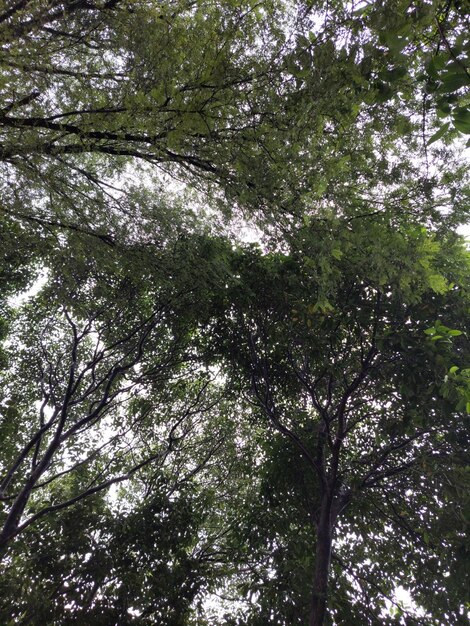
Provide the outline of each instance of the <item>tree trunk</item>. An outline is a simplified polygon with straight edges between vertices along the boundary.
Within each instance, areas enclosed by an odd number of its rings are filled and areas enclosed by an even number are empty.
[[[26,507],[34,483],[30,479],[27,484],[27,489],[24,489],[20,495],[14,502],[8,514],[0,533],[0,560],[10,540],[16,535],[21,517]]]
[[[331,505],[327,499],[322,505],[320,517],[317,526],[317,539],[316,544],[315,567],[313,581],[312,598],[309,622],[309,626],[323,626],[327,607],[328,583],[330,568],[332,541]]]

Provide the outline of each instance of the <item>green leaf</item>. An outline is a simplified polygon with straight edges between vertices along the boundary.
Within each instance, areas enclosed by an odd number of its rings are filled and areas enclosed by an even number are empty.
[[[429,285],[435,293],[442,294],[448,291],[449,287],[446,279],[442,275],[438,274],[433,274],[428,277]]]
[[[340,249],[336,248],[331,251],[332,255],[335,259],[339,260],[343,257],[343,253]]]
[[[434,133],[428,141],[427,144],[428,146],[435,142],[441,138],[445,135],[450,125],[450,122],[447,122],[439,128],[437,132]]]
[[[439,93],[452,93],[465,86],[469,85],[470,82],[466,74],[456,73],[450,73],[442,76],[441,77],[442,84],[438,88]]]
[[[461,132],[465,134],[470,134],[470,123],[464,122],[460,120],[454,120],[453,123],[454,127]]]
[[[401,79],[406,75],[408,71],[406,67],[402,66],[399,66],[395,67],[391,70],[389,70],[385,73],[386,79],[390,81],[390,82],[394,82]]]
[[[456,128],[460,131],[466,134],[470,134],[470,111],[468,108],[460,107],[454,112],[453,119],[453,123]]]
[[[451,108],[449,104],[445,98],[440,98],[436,103],[438,115],[447,115],[451,113]]]

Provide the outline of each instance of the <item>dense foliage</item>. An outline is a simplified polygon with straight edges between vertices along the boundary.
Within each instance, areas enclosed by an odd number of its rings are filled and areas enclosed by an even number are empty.
[[[5,0],[0,3],[0,240],[0,623],[8,625],[212,625],[246,626],[467,624],[470,607],[470,336],[470,258],[459,228],[468,222],[468,183],[464,146],[470,132],[470,27],[465,4],[459,0],[384,0],[380,2],[233,0]]]

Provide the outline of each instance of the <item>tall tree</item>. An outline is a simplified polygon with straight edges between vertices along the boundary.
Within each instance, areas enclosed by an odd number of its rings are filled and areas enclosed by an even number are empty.
[[[110,254],[105,243],[102,247],[86,258],[78,255],[72,264],[56,253],[47,284],[39,295],[17,312],[5,340],[5,354],[9,365],[2,371],[4,418],[1,425],[4,443],[1,464],[2,527],[0,541],[2,551],[20,533],[44,516],[130,478],[146,466],[163,462],[198,414],[207,411],[220,397],[209,393],[210,376],[198,363],[196,350],[191,356],[189,344],[194,323],[185,310],[196,296],[194,280],[191,291],[178,292],[164,268],[178,259],[175,251],[162,252],[143,277],[136,273],[135,261],[143,271],[145,256],[141,252],[133,263],[131,255]],[[153,433],[152,422],[163,440],[144,445],[148,430]],[[56,493],[51,502],[41,495],[52,491]],[[78,253],[79,243],[76,239],[74,251]]]
[[[16,220],[39,223],[46,228],[67,227],[113,238],[116,223],[124,220],[129,207],[123,196],[126,165],[152,164],[192,181],[218,183],[233,207],[285,225],[313,209],[349,210],[352,199],[363,209],[363,190],[374,185],[378,177],[389,184],[420,179],[436,188],[439,176],[423,176],[412,162],[423,153],[432,134],[431,102],[445,115],[451,114],[465,133],[466,107],[461,95],[466,85],[468,55],[462,11],[458,2],[422,6],[401,18],[395,2],[353,10],[348,3],[291,3],[253,2],[213,3],[180,1],[153,4],[113,2],[17,3],[5,7],[0,23],[3,110],[0,118],[3,212]],[[429,91],[425,104],[415,86],[429,74]],[[440,201],[435,192],[426,205],[427,212]],[[381,28],[385,21],[390,29],[386,38]],[[353,179],[361,183],[359,191],[351,186]]]
[[[468,386],[452,380],[452,374],[468,362],[468,345],[462,329],[467,327],[468,255],[456,240],[446,239],[444,253],[435,237],[417,229],[395,233],[384,223],[373,226],[369,223],[354,226],[354,242],[361,252],[349,245],[351,230],[305,229],[299,234],[299,245],[292,255],[263,256],[256,251],[241,258],[235,269],[239,279],[228,299],[230,309],[215,332],[242,377],[243,387],[274,437],[271,479],[268,474],[263,506],[281,507],[266,523],[280,524],[278,541],[293,541],[292,529],[304,536],[300,550],[314,550],[314,554],[298,553],[288,564],[304,571],[298,591],[306,592],[305,576],[312,576],[310,609],[301,594],[290,610],[281,600],[276,623],[307,623],[313,626],[345,620],[352,609],[361,623],[376,623],[383,598],[392,597],[394,585],[409,585],[434,621],[437,603],[455,623],[464,623],[467,597],[454,593],[454,583],[462,594],[461,581],[433,574],[435,583],[449,590],[440,603],[426,601],[422,590],[428,584],[427,565],[443,558],[439,538],[449,502],[445,481],[459,475],[468,462]],[[446,561],[461,568],[467,553],[460,523],[454,530],[446,529]],[[367,601],[355,608],[346,581],[329,590],[332,561],[339,581],[353,577],[367,587]],[[333,237],[338,248],[334,265],[328,267],[319,250]],[[389,552],[395,542],[410,546],[410,554]],[[269,565],[281,577],[284,563],[271,560]],[[259,623],[264,623],[273,609],[271,602]],[[362,572],[373,568],[378,581]],[[456,513],[465,504],[457,499],[454,503]],[[309,538],[307,528],[315,533],[314,546]],[[286,481],[283,466],[287,471],[294,482]],[[388,244],[388,258],[384,258],[385,240]],[[283,437],[284,443],[276,440],[276,432]],[[252,587],[262,595],[262,587]],[[355,555],[354,544],[361,546]]]
[[[463,623],[467,609],[468,426],[468,256],[454,230],[469,214],[459,143],[468,130],[468,23],[459,0],[381,3],[166,0],[162,2],[6,0],[0,8],[0,158],[2,265],[0,270],[2,359],[1,448],[3,534],[2,619],[16,623],[209,623],[246,624],[401,623],[393,592],[399,584],[408,588],[428,624]],[[25,304],[24,291],[42,272],[42,292]],[[240,225],[258,240],[259,247],[240,247]],[[247,594],[246,612],[220,606]],[[409,611],[407,622],[419,621],[418,611]]]

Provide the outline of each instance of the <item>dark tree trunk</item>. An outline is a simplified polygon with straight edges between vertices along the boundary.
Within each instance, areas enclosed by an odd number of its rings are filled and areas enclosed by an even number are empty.
[[[18,498],[14,502],[8,514],[0,533],[0,560],[9,542],[17,533],[19,523],[27,504],[34,482],[30,479],[25,488]]]
[[[331,503],[326,499],[322,504],[320,518],[317,525],[317,534],[315,564],[313,583],[311,607],[309,622],[309,626],[323,626],[327,607],[328,583],[330,569],[332,540],[332,536]]]

